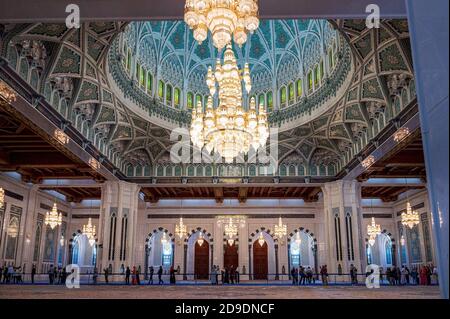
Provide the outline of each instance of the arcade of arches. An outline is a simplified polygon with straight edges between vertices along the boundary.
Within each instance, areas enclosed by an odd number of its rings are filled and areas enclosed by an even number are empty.
[[[0,94],[0,186],[5,192],[4,204],[0,210],[0,265],[13,264],[29,272],[32,266],[45,273],[51,265],[78,264],[85,271],[109,269],[116,274],[129,265],[139,267],[146,273],[150,267],[178,268],[184,280],[206,279],[213,266],[238,268],[242,280],[283,280],[292,268],[309,267],[318,272],[321,265],[327,265],[329,273],[348,273],[352,263],[360,271],[372,262],[384,268],[406,265],[410,268],[437,263],[428,191],[407,20],[383,20],[380,29],[368,30],[361,20],[264,20],[261,27],[242,48],[234,47],[239,64],[250,62],[253,89],[244,99],[244,107],[253,96],[267,110],[271,128],[278,128],[278,162],[274,165],[247,162],[230,164],[216,163],[179,164],[170,159],[171,130],[177,127],[188,128],[192,105],[204,104],[208,94],[205,78],[207,67],[216,60],[217,54],[209,40],[199,46],[183,23],[171,21],[83,23],[80,29],[68,29],[62,24],[2,24],[0,43],[0,83],[17,95],[13,101]],[[400,219],[408,201],[417,213],[421,222],[412,228],[403,226]],[[62,224],[53,229],[44,224],[45,216],[55,201],[62,216]],[[224,230],[229,216],[240,219],[231,245]],[[367,228],[374,217],[381,230],[372,246],[368,241]],[[96,227],[95,242],[91,245],[82,230],[90,218]],[[274,233],[280,217],[287,233],[280,239]],[[181,217],[186,228],[186,234],[176,234]]]

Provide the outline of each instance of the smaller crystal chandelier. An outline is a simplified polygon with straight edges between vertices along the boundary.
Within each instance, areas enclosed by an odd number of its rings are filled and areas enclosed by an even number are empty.
[[[92,224],[92,219],[90,218],[88,219],[88,223],[87,225],[83,225],[83,234],[87,236],[90,245],[93,246],[95,242],[96,229],[95,225]]]
[[[225,225],[225,235],[228,236],[228,243],[231,247],[233,245],[234,241],[233,237],[238,235],[238,226],[235,224],[233,224],[233,218],[231,217],[230,216],[229,223]]]
[[[274,234],[278,239],[282,240],[283,238],[287,233],[287,225],[282,223],[282,219],[283,218],[279,217],[278,225],[275,225],[274,228],[275,229]]]
[[[197,240],[198,245],[201,246],[203,245],[204,241],[203,233],[201,231]]]
[[[0,96],[8,102],[11,103],[16,101],[16,93],[5,83],[1,81],[0,82]]]
[[[7,229],[7,234],[12,238],[16,238],[18,236],[19,232],[19,227],[17,223],[15,222],[11,222]]]
[[[46,213],[45,221],[45,225],[49,225],[51,229],[53,229],[57,226],[60,226],[62,223],[62,214],[60,213],[58,213],[57,206],[56,202],[55,202],[51,211]]]
[[[5,202],[5,193],[4,189],[0,187],[0,208],[2,208]]]
[[[367,233],[369,237],[369,243],[372,247],[375,243],[375,240],[378,235],[381,234],[381,229],[380,225],[375,223],[375,219],[376,218],[372,217],[371,223],[372,224],[367,226]]]
[[[184,238],[185,237],[187,233],[187,228],[185,224],[184,226],[183,219],[184,218],[180,218],[180,222],[175,227],[175,233],[180,239],[180,240]]]
[[[413,210],[409,201],[408,200],[407,205],[406,212],[403,212],[401,215],[401,221],[404,226],[408,226],[411,229],[420,223],[420,220],[418,212]]]
[[[258,242],[261,247],[263,247],[263,246],[265,242],[264,236],[263,236],[262,232],[261,232],[258,239]]]
[[[297,232],[296,235],[295,239],[295,243],[299,246],[301,245],[301,241],[300,232]]]
[[[163,246],[167,244],[168,240],[167,237],[166,232],[163,232],[163,235],[161,239],[161,242]]]

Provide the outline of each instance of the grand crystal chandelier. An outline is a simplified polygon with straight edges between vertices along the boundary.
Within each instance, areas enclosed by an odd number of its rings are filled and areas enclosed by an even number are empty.
[[[249,111],[245,111],[242,106],[242,80],[248,93],[251,89],[250,73],[248,64],[245,65],[243,72],[238,68],[236,58],[231,45],[227,45],[224,55],[223,65],[218,58],[215,72],[209,67],[206,81],[211,94],[208,100],[205,114],[199,101],[197,108],[193,110],[190,132],[191,139],[194,145],[201,149],[205,146],[208,153],[212,151],[218,152],[229,164],[240,154],[247,154],[251,146],[255,151],[266,144],[269,133],[267,115],[262,104],[257,114],[255,98],[251,99]],[[220,101],[218,107],[214,110],[212,97],[216,92],[216,81],[219,88],[218,92]]]
[[[279,217],[278,225],[275,225],[274,228],[274,234],[278,239],[282,240],[283,238],[287,233],[287,225],[282,223],[282,219],[283,218]]]
[[[420,220],[418,212],[413,210],[409,201],[408,200],[407,205],[406,212],[403,212],[401,215],[401,221],[404,226],[408,226],[411,229],[420,223]]]
[[[0,208],[2,208],[5,202],[5,193],[4,189],[0,187]]]
[[[90,245],[93,246],[95,242],[96,229],[95,225],[92,224],[92,219],[90,218],[88,219],[88,223],[87,225],[83,225],[83,234],[87,236],[88,240]]]
[[[186,236],[187,232],[187,228],[185,224],[183,222],[183,218],[180,218],[180,222],[175,227],[175,233],[180,239],[180,240],[184,238]]]
[[[193,31],[194,39],[201,44],[208,37],[208,30],[211,32],[214,45],[220,50],[233,40],[239,45],[243,45],[247,40],[247,32],[253,33],[259,27],[258,8],[258,0],[187,0],[185,6],[185,14],[184,19],[187,24]]]
[[[58,212],[56,203],[55,202],[51,211],[46,213],[45,222],[44,220],[45,225],[49,225],[51,229],[53,229],[57,226],[60,226],[62,223],[62,214]]]
[[[376,238],[380,233],[381,235],[381,228],[379,224],[376,224],[375,219],[376,218],[372,217],[371,224],[367,226],[367,233],[369,237],[369,243],[372,247],[375,243]]]

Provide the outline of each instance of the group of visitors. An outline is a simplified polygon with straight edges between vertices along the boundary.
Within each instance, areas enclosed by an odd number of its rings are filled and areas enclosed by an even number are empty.
[[[437,284],[437,268],[430,264],[431,265],[426,265],[417,267],[415,266],[410,269],[404,265],[400,268],[401,267],[388,267],[385,273],[386,279],[390,285],[431,285],[433,281]],[[383,275],[380,269],[380,276],[383,280]]]
[[[312,268],[308,266],[307,268],[300,266],[299,268],[295,268],[295,267],[291,270],[292,282],[293,285],[297,285],[314,284],[315,282],[315,277],[314,272]]]
[[[23,279],[24,269],[21,268],[23,267],[15,267],[11,264],[10,263],[7,267],[6,263],[4,266],[0,266],[0,282],[5,284],[16,283],[14,284],[23,283]]]
[[[66,268],[61,266],[57,267],[52,264],[49,268],[48,272],[49,284],[53,285],[54,284],[65,284],[67,276]],[[35,267],[33,267],[34,271],[32,271],[32,283],[34,283]]]
[[[213,265],[211,272],[211,284],[214,285],[218,285],[219,281],[219,273],[221,276],[221,281],[222,285],[225,284],[239,284],[240,280],[240,275],[237,267],[233,266],[234,265],[228,266],[227,266],[222,269],[221,270],[219,266]]]

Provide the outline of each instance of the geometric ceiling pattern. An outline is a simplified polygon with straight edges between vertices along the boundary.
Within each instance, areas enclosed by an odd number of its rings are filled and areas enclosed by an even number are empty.
[[[317,54],[308,54],[308,48],[317,49],[317,28],[328,29],[330,25],[337,29],[349,48],[349,61],[344,62],[352,65],[352,75],[343,95],[332,97],[328,107],[305,122],[304,117],[289,107],[275,111],[270,117],[272,126],[279,126],[279,160],[285,163],[301,163],[306,167],[317,165],[331,165],[335,174],[344,167],[349,158],[348,153],[356,143],[363,146],[374,138],[371,128],[381,113],[388,120],[394,116],[393,107],[395,97],[413,78],[407,20],[382,20],[380,29],[367,30],[364,20],[307,20],[298,20],[295,25],[288,21],[263,21],[261,27],[242,48],[236,48],[240,59],[249,59],[255,76],[264,70],[273,76],[277,71],[277,66],[290,59],[306,66]],[[153,166],[157,163],[169,161],[170,131],[142,118],[130,104],[124,101],[122,92],[117,92],[107,73],[108,53],[114,41],[127,27],[128,23],[114,22],[83,23],[80,29],[67,29],[64,24],[7,24],[4,29],[0,52],[17,71],[24,78],[85,136],[94,145],[120,169],[124,170],[128,163]],[[163,61],[169,61],[183,77],[188,76],[191,64],[196,63],[191,69],[202,73],[215,57],[211,44],[207,41],[201,46],[190,40],[191,36],[181,22],[146,23],[130,23],[128,28],[137,28],[139,48],[151,58],[155,45],[163,48],[161,56],[148,61],[154,67],[168,65]],[[299,37],[292,36],[289,32],[300,33]],[[280,34],[287,34],[285,39],[280,41]],[[185,48],[183,43],[191,43],[191,47]],[[329,84],[328,90],[338,90]],[[344,56],[340,56],[339,61],[345,61]]]
[[[239,65],[242,69],[245,63],[249,63],[254,85],[260,90],[277,90],[276,86],[294,80],[320,60],[330,43],[336,36],[336,32],[327,20],[301,19],[303,20],[262,20],[259,28],[253,33],[242,47],[235,45],[234,49]],[[192,90],[206,94],[208,90],[205,80],[208,67],[215,64],[218,54],[217,50],[214,46],[210,36],[200,45],[193,37],[193,33],[184,21],[150,21],[146,22],[133,22],[126,27],[124,34],[127,44],[142,65],[165,81],[184,90]]]

